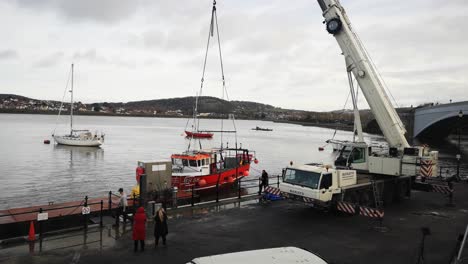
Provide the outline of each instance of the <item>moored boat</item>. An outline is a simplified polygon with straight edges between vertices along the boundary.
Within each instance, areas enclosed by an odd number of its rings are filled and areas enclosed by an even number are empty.
[[[63,135],[55,135],[55,128],[52,134],[54,141],[58,144],[73,146],[98,147],[104,143],[104,134],[98,134],[97,132],[93,133],[88,130],[79,130],[73,129],[73,111],[74,105],[73,98],[74,70],[74,66],[72,63],[71,68],[71,87],[70,92],[71,96],[70,109],[70,133]],[[59,117],[61,112],[63,104],[60,106]]]
[[[249,175],[249,172],[252,156],[247,149],[225,148],[227,149],[215,149],[188,151],[178,154],[171,155],[172,165],[172,186],[176,187],[180,190],[190,190],[192,187],[198,190],[203,189],[208,189],[230,184],[232,184],[240,179]]]
[[[252,128],[252,130],[261,131],[273,131],[273,129],[267,128],[263,128],[256,126],[256,128]]]
[[[187,137],[200,138],[212,138],[214,134],[209,132],[200,132],[202,131],[195,132],[185,131],[185,133]]]

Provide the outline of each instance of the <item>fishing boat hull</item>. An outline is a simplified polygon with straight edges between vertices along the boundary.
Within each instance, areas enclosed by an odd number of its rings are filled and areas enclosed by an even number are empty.
[[[61,136],[53,136],[54,139],[57,144],[73,146],[94,147],[98,147],[103,144],[103,139],[99,138],[88,138],[84,139],[79,137]]]
[[[250,164],[246,164],[238,167],[225,170],[216,173],[216,172],[206,175],[191,175],[179,176],[173,175],[171,179],[172,181],[172,186],[176,187],[180,190],[189,190],[193,187],[197,190],[213,189],[218,185],[219,187],[233,184],[242,178],[249,174]]]
[[[187,137],[200,138],[212,138],[214,134],[213,133],[201,132],[193,132],[185,131]]]

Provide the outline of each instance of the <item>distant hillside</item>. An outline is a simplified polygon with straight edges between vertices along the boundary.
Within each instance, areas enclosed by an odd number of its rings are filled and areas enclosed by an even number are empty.
[[[198,112],[201,117],[208,118],[224,118],[229,114],[233,113],[237,119],[246,119],[267,120],[299,124],[343,129],[348,130],[352,129],[354,119],[352,110],[337,110],[326,112],[319,112],[285,109],[261,103],[245,101],[226,101],[218,98],[205,96],[199,98],[198,107]],[[104,102],[85,104],[77,101],[74,105],[74,113],[78,115],[109,115],[132,116],[181,117],[188,117],[193,115],[196,97],[186,97],[128,102]],[[53,114],[59,112],[61,102],[55,101],[34,99],[23,96],[8,94],[0,94],[0,112],[13,113],[30,113]],[[375,122],[371,122],[374,118],[370,110],[360,110],[361,119],[365,130],[369,132],[379,133],[379,128]],[[411,117],[412,108],[399,108],[398,112],[404,121]],[[62,111],[65,115],[70,109],[70,103],[63,103]]]

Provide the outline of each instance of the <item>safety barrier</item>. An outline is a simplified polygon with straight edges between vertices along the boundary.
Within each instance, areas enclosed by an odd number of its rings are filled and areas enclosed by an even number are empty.
[[[362,216],[370,217],[371,218],[382,219],[384,216],[384,211],[383,209],[371,208],[372,207],[359,206],[359,214]]]
[[[269,186],[267,186],[264,191],[267,193],[268,193],[279,196],[281,195],[281,193],[280,189]]]
[[[432,189],[429,191],[433,192],[445,194],[449,195],[450,194],[453,192],[453,189],[452,189],[448,186],[443,185],[431,184]]]
[[[337,204],[337,210],[350,214],[355,215],[356,213],[356,205],[351,203],[339,201]]]
[[[371,218],[379,219],[383,219],[384,215],[384,210],[382,209],[374,208],[360,205],[347,202],[339,201],[338,203],[337,201],[336,209],[345,213],[352,215],[359,215]]]
[[[432,160],[421,160],[420,173],[421,176],[424,177],[432,177],[433,175],[433,167]]]

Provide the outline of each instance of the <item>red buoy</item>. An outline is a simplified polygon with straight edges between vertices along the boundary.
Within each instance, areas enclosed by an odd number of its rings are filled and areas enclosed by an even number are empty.
[[[254,161],[255,164],[258,164],[259,160],[258,162],[258,159],[255,158]]]
[[[324,149],[324,147],[319,147],[319,149],[318,147],[319,151],[323,151]]]
[[[249,171],[245,171],[242,173],[245,177],[249,176]]]
[[[50,140],[46,139],[42,142],[45,144],[50,144]]]

